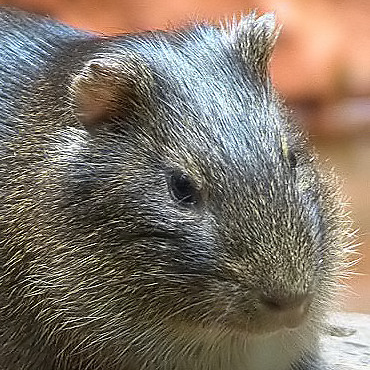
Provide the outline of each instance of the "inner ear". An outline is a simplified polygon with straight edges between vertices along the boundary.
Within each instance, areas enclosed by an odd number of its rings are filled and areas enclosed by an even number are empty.
[[[104,56],[93,59],[87,62],[79,72],[73,77],[70,88],[73,109],[79,121],[85,125],[90,126],[105,122],[122,113],[124,114],[130,110],[144,103],[149,94],[150,86],[152,81],[151,74],[148,67],[135,56],[130,55],[116,57]]]

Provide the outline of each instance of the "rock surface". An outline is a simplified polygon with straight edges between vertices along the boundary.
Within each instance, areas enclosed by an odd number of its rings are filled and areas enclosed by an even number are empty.
[[[329,370],[370,370],[370,315],[353,313],[340,313],[333,316],[330,323],[332,326],[327,335],[322,338],[322,356],[326,363],[330,364]]]

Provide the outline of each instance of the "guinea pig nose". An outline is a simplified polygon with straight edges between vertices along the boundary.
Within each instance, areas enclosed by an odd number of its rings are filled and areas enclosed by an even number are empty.
[[[305,317],[311,302],[312,298],[312,294],[297,294],[293,295],[286,296],[272,295],[261,295],[261,302],[265,308],[267,312],[264,312],[269,316],[273,315],[278,323],[279,322],[281,326],[289,328],[296,328],[301,324]]]
[[[307,293],[302,294],[296,294],[287,296],[281,295],[267,295],[261,294],[261,301],[265,306],[271,310],[276,311],[282,311],[298,309],[301,307],[305,307],[308,306],[311,300],[311,295]]]
[[[308,293],[302,293],[304,294],[281,295],[269,295],[261,294],[261,301],[263,305],[272,311],[290,311],[294,310],[307,309],[312,299],[312,295]]]

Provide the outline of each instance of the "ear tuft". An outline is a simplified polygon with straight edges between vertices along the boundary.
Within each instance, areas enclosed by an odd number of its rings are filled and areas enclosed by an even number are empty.
[[[234,15],[232,21],[227,24],[223,31],[232,45],[241,55],[248,67],[256,72],[258,76],[264,80],[268,79],[268,66],[275,43],[280,31],[280,27],[276,27],[275,15],[271,13],[267,13],[259,17],[258,18],[255,10],[246,16],[242,16],[239,23]]]
[[[148,67],[138,60],[136,56],[129,55],[121,56],[108,55],[106,56],[100,56],[87,62],[76,76],[73,77],[70,87],[73,108],[79,121],[86,125],[94,125],[110,119],[119,114],[124,114],[145,102],[145,98],[150,94],[150,88],[152,81],[151,74]]]

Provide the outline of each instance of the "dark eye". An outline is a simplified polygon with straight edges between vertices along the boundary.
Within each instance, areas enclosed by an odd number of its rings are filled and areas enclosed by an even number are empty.
[[[293,150],[289,150],[288,155],[288,159],[290,168],[294,170],[297,166],[297,157],[294,151]]]
[[[196,185],[189,175],[180,171],[174,171],[170,177],[169,185],[171,194],[175,200],[179,202],[184,205],[191,205],[195,204],[199,202],[200,198],[199,190],[197,189]]]

